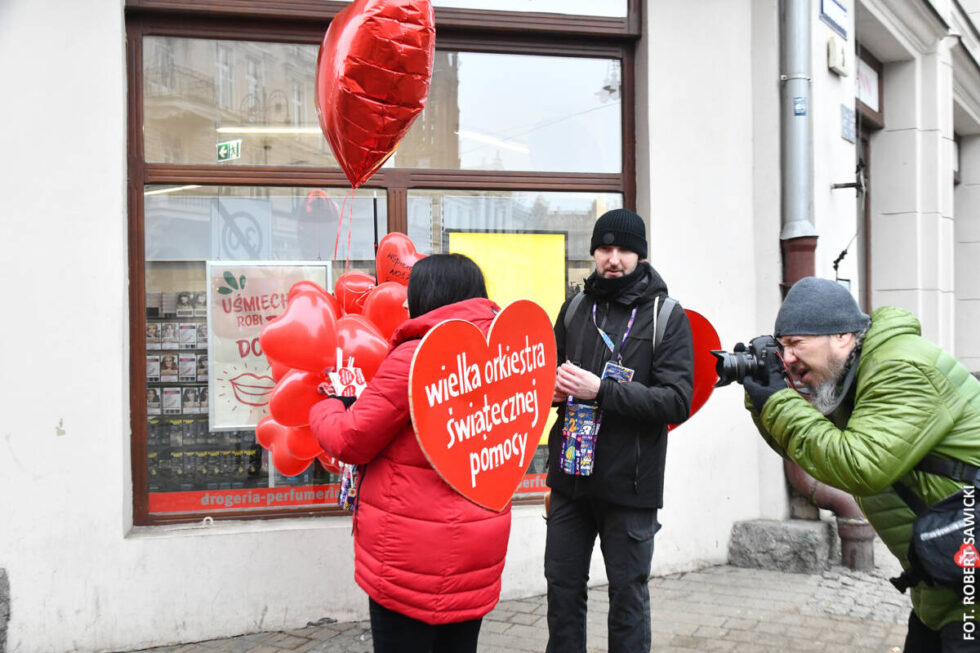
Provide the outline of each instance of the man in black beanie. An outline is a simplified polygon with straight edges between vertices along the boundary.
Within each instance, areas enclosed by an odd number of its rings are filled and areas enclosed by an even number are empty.
[[[648,589],[655,533],[660,529],[656,511],[661,507],[668,424],[679,424],[688,417],[693,389],[693,347],[689,323],[683,309],[667,295],[667,286],[647,259],[646,227],[641,217],[628,209],[616,209],[603,214],[594,225],[590,250],[597,268],[585,281],[585,289],[562,305],[555,327],[559,362],[554,401],[559,407],[558,419],[549,436],[549,467],[547,483],[551,489],[544,568],[548,586],[549,653],[586,652],[587,581],[595,538],[599,536],[609,584],[608,651],[648,651],[651,646],[651,615]]]
[[[873,528],[908,572],[892,582],[903,591],[911,586],[912,607],[904,651],[908,653],[948,653],[980,650],[980,635],[976,634],[972,586],[967,605],[952,588],[925,582],[910,565],[910,549],[916,512],[957,492],[963,482],[973,485],[980,461],[980,382],[949,354],[922,337],[920,323],[911,313],[893,306],[878,308],[870,317],[861,311],[850,293],[835,281],[809,277],[797,281],[787,294],[775,320],[774,335],[753,339],[755,349],[778,346],[783,358],[771,357],[766,383],[748,377],[743,380],[750,409],[764,439],[778,454],[795,462],[817,480],[853,494]]]

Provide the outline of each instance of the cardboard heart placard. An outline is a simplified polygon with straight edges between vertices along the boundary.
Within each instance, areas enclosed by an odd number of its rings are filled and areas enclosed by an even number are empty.
[[[413,425],[420,447],[433,467],[447,483],[466,498],[486,508],[500,512],[506,507],[530,464],[550,411],[556,372],[556,349],[552,324],[543,308],[528,300],[519,300],[510,304],[497,315],[487,337],[473,324],[458,319],[442,322],[427,333],[414,353],[409,380],[409,398]]]
[[[715,368],[716,358],[711,354],[711,350],[717,350],[721,348],[719,336],[711,323],[701,314],[690,309],[685,309],[691,329],[694,353],[694,385],[689,417],[693,416],[707,401],[713,392],[718,376]],[[669,429],[673,429],[680,425],[670,425]]]

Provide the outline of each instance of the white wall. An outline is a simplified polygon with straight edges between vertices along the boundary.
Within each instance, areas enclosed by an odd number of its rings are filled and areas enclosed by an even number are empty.
[[[864,44],[884,63],[883,82],[884,129],[871,138],[872,200],[872,306],[896,305],[914,312],[921,322],[923,335],[951,352],[954,347],[954,313],[952,151],[953,104],[950,47],[952,39],[944,39],[945,27],[920,3],[904,0],[861,0],[866,17]]]
[[[820,2],[812,2],[811,7],[811,51],[813,150],[813,221],[819,235],[815,255],[815,275],[829,279],[836,278],[832,263],[846,247],[847,253],[839,264],[838,277],[850,280],[852,295],[862,297],[864,290],[860,285],[859,264],[861,256],[859,248],[863,247],[863,234],[859,234],[856,208],[858,200],[855,189],[832,189],[834,183],[849,183],[855,181],[856,145],[842,137],[842,105],[855,110],[855,40],[852,11],[848,13],[847,39],[836,33],[820,16]],[[835,37],[846,46],[850,74],[841,77],[828,69],[828,39]]]
[[[645,8],[645,35],[637,54],[637,96],[650,98],[645,108],[641,100],[637,117],[638,210],[650,223],[650,260],[666,280],[671,293],[687,308],[700,312],[713,323],[725,348],[770,330],[779,299],[778,50],[776,0],[717,0],[695,3],[652,0]],[[665,505],[659,517],[664,526],[657,537],[654,569],[659,573],[726,561],[732,523],[745,519],[785,516],[787,508],[780,459],[763,445],[742,405],[742,391],[738,385],[717,389],[704,408],[687,423],[671,433],[667,457]]]
[[[963,136],[960,144],[961,180],[955,191],[955,222],[956,312],[956,356],[971,372],[980,373],[980,340],[977,336],[977,327],[980,323],[980,135]]]

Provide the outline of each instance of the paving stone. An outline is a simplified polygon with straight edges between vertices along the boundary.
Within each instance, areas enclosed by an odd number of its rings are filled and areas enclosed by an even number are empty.
[[[780,651],[836,651],[885,653],[896,647],[901,651],[909,609],[908,598],[896,592],[888,582],[886,572],[877,568],[867,574],[837,567],[811,575],[723,566],[653,578],[650,582],[654,651]],[[369,622],[332,623],[321,620],[306,627],[154,649],[152,653],[371,653],[372,647]],[[482,622],[479,653],[541,653],[547,640],[546,597],[538,596],[501,602]],[[607,652],[608,588],[601,586],[589,590],[586,649],[591,653]]]

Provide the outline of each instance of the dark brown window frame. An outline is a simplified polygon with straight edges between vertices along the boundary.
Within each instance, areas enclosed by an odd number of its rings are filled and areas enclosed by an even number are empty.
[[[130,386],[133,517],[135,526],[193,522],[205,516],[229,520],[283,518],[348,514],[337,508],[280,509],[216,514],[205,511],[175,515],[150,515],[147,472],[145,339],[145,278],[144,185],[179,184],[254,186],[350,186],[340,168],[268,166],[220,166],[146,163],[143,153],[143,37],[156,36],[319,44],[330,18],[348,3],[319,0],[128,0],[126,6],[128,106],[128,175],[130,310]],[[610,19],[464,10],[436,10],[437,48],[513,54],[615,58],[623,61],[622,98],[622,170],[621,174],[522,172],[416,169],[379,170],[361,187],[385,189],[388,198],[388,231],[407,231],[407,197],[409,190],[428,189],[583,191],[621,193],[626,207],[636,207],[633,43],[639,35],[641,0],[628,0],[629,19]],[[540,503],[540,498],[515,499],[515,503]]]

